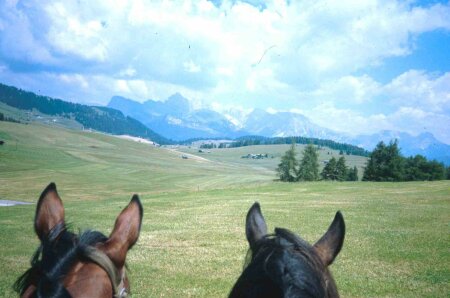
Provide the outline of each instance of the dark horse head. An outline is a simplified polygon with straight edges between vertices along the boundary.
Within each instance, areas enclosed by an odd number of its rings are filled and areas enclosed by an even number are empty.
[[[31,267],[16,282],[14,286],[16,291],[23,297],[125,297],[130,288],[126,274],[125,261],[127,252],[136,242],[138,238],[143,214],[143,209],[138,196],[134,195],[127,207],[120,213],[116,220],[115,225],[109,237],[95,231],[86,231],[79,236],[67,230],[64,217],[64,208],[61,200],[57,192],[55,184],[51,182],[40,196],[37,206],[34,223],[35,231],[41,242],[31,261]]]
[[[341,213],[337,212],[335,217],[327,232],[312,246],[291,231],[277,227],[274,234],[267,235],[267,227],[258,202],[249,209],[246,220],[246,235],[250,248],[246,267],[234,286],[229,296],[233,298],[240,297],[339,297],[336,285],[330,272],[327,267],[331,264],[342,248],[345,232],[345,224]]]

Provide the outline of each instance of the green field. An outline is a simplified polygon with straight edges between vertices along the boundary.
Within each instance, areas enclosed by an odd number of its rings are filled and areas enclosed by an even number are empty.
[[[273,171],[280,162],[280,159],[290,147],[290,145],[283,144],[285,145],[269,145],[249,146],[233,148],[217,149],[219,148],[209,149],[201,149],[201,153],[199,152],[199,148],[183,146],[178,149],[180,151],[193,154],[221,163],[243,165],[254,168],[258,171],[257,169]],[[340,159],[339,151],[327,148],[319,148],[318,153],[319,167],[321,172],[325,164],[324,161],[327,161],[333,157]],[[367,159],[366,157],[350,155],[343,155],[346,160],[346,165],[349,167],[357,166],[360,179],[362,178],[363,168],[365,165]],[[261,159],[243,158],[241,157],[250,154],[268,154],[267,158]],[[303,151],[306,145],[296,144],[296,151],[298,160],[301,160]]]
[[[450,206],[450,181],[402,183],[324,182],[287,184],[275,181],[274,169],[285,147],[272,146],[214,150],[210,153],[198,154],[192,147],[173,150],[158,148],[97,133],[68,130],[33,124],[28,125],[0,122],[0,138],[7,143],[0,147],[0,199],[35,202],[43,188],[51,181],[55,181],[66,208],[66,218],[76,230],[90,228],[109,233],[117,215],[134,193],[140,194],[144,207],[144,217],[140,240],[127,257],[133,297],[225,297],[241,271],[247,249],[244,231],[245,214],[254,201],[259,200],[270,229],[276,226],[287,227],[311,242],[317,240],[327,228],[338,209],[343,212],[347,227],[347,232],[343,250],[331,267],[342,297],[448,297],[450,293],[450,264],[449,241]],[[0,207],[0,263],[2,270],[0,277],[0,297],[16,297],[11,287],[15,279],[25,270],[38,243],[32,223],[36,205]],[[271,153],[275,159],[261,160],[244,160],[239,157],[247,153]],[[361,166],[364,161],[359,157],[346,157],[349,165]],[[180,151],[198,155],[182,160]]]

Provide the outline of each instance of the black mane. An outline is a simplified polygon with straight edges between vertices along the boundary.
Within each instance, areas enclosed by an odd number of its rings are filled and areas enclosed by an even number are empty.
[[[320,271],[324,266],[313,251],[313,247],[308,243],[290,231],[282,228],[276,228],[274,234],[265,236],[257,242],[253,249],[249,249],[246,259],[244,271],[231,292],[229,297],[326,297],[326,291],[325,281]]]
[[[21,276],[17,280],[14,285],[14,290],[22,295],[31,284],[37,282],[37,288],[36,297],[71,297],[60,281],[62,277],[66,275],[76,260],[85,260],[85,247],[94,245],[97,243],[106,241],[107,237],[100,232],[88,230],[78,235],[70,232],[65,224],[57,224],[50,232],[47,237],[44,238],[31,259],[31,267]]]

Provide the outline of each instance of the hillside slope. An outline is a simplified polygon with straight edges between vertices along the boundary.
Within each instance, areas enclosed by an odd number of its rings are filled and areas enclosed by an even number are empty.
[[[135,119],[128,116],[124,116],[123,113],[117,110],[105,107],[97,107],[67,102],[62,100],[44,96],[36,95],[35,93],[24,91],[14,87],[0,84],[0,102],[19,109],[31,111],[36,110],[47,115],[56,115],[64,118],[71,119],[81,124],[85,128],[118,135],[124,134],[149,139],[157,143],[164,144],[169,144],[171,141],[153,131]]]
[[[266,169],[255,170],[252,166],[229,164],[197,158],[182,159],[180,152],[99,133],[67,129],[32,123],[27,125],[0,121],[0,139],[6,141],[0,148],[0,194],[8,199],[35,201],[34,194],[42,191],[41,187],[51,181],[65,185],[66,190],[71,188],[74,192],[67,194],[68,198],[75,198],[81,194],[88,197],[130,195],[130,193],[154,193],[203,189],[222,188],[232,184],[263,183],[271,181],[275,176],[275,171]],[[101,193],[93,192],[92,189],[99,189]],[[8,196],[14,192],[16,197]],[[113,182],[115,191],[110,187]]]

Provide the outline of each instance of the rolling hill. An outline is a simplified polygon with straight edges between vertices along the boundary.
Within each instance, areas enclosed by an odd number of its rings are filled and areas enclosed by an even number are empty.
[[[94,106],[90,106],[74,103],[67,102],[62,100],[38,95],[32,92],[27,92],[11,86],[0,84],[0,102],[12,107],[30,112],[37,111],[45,115],[56,116],[68,119],[81,124],[83,128],[96,130],[112,134],[120,135],[125,134],[133,136],[145,138],[161,144],[168,144],[173,142],[156,133],[132,117],[126,116],[120,111],[106,107]]]
[[[252,160],[239,158],[246,153],[268,153],[278,157],[289,145],[253,146],[213,150],[200,154],[191,147],[156,147],[100,133],[56,127],[33,122],[28,124],[0,122],[0,138],[6,142],[0,148],[0,199],[20,200],[35,203],[44,187],[51,181],[56,182],[65,207],[67,220],[75,232],[90,228],[109,234],[116,217],[134,193],[139,194],[144,208],[144,217],[139,240],[127,256],[132,294],[138,297],[225,297],[241,272],[248,248],[245,238],[245,213],[256,200],[260,202],[270,230],[277,226],[289,228],[311,243],[319,239],[330,223],[336,211],[342,210],[348,229],[343,249],[331,267],[342,297],[446,297],[449,289],[447,225],[449,210],[449,181],[395,183],[341,182],[283,183],[275,181],[273,167],[277,159]],[[0,207],[0,263],[7,274],[0,274],[0,291],[4,297],[16,297],[11,284],[28,268],[30,258],[38,246],[38,239],[34,232],[33,223],[36,204]],[[353,162],[364,162],[364,157],[356,156]],[[189,154],[189,159],[182,159],[180,154]],[[321,156],[328,156],[327,150],[321,150]]]

